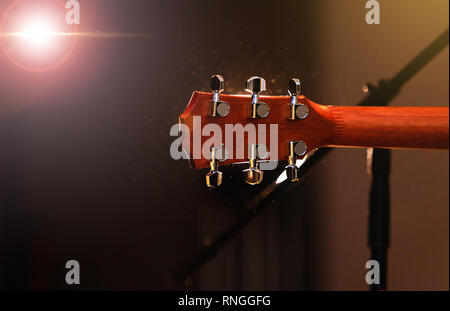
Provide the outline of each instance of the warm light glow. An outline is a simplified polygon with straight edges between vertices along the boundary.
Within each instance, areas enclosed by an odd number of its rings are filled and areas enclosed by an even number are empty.
[[[54,70],[67,62],[75,48],[77,39],[70,35],[73,32],[77,32],[77,25],[68,25],[64,17],[67,12],[64,1],[58,0],[14,0],[0,16],[0,48],[10,62],[27,71],[36,72],[44,72]]]
[[[10,0],[11,4],[4,11],[0,12],[0,59],[4,54],[10,62],[27,71],[36,72],[44,72],[54,70],[68,61],[80,39],[144,38],[153,37],[152,33],[132,33],[88,31],[80,32],[78,25],[67,24],[65,17],[68,11],[65,5],[65,1],[57,0]]]
[[[52,38],[56,33],[54,28],[52,28],[51,24],[43,20],[33,20],[25,26],[23,30],[17,34],[19,37],[23,38],[28,47],[34,49],[38,49],[40,50],[49,48],[51,46]]]

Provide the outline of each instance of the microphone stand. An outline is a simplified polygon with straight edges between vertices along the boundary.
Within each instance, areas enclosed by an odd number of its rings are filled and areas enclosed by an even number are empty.
[[[374,283],[370,285],[371,291],[386,290],[387,286],[387,255],[390,239],[390,182],[389,178],[391,163],[391,151],[388,149],[375,149],[367,149],[367,160],[368,172],[371,177],[371,184],[369,208],[368,243],[371,250],[371,260],[376,260],[379,265],[379,283]]]
[[[371,177],[371,185],[369,205],[369,213],[368,244],[371,250],[371,260],[376,260],[379,264],[380,277],[379,284],[375,283],[371,284],[370,288],[372,291],[387,290],[387,255],[390,242],[390,182],[389,178],[391,166],[391,150],[374,148],[375,149],[368,149],[367,156],[367,160],[368,172]],[[381,80],[378,86],[367,84],[369,95],[358,104],[362,106],[385,106],[389,105],[391,100],[399,93],[404,84],[408,81],[441,51],[449,42],[449,30],[447,29],[424,50],[409,63],[396,75],[389,81]]]
[[[387,282],[387,250],[389,246],[390,206],[389,180],[390,166],[390,150],[376,148],[368,151],[368,166],[372,182],[370,194],[369,234],[368,243],[371,248],[371,257],[380,263],[380,284],[373,284],[370,290],[385,290]],[[215,236],[207,238],[196,254],[189,259],[171,278],[178,283],[183,282],[191,275],[211,259],[242,229],[271,204],[271,199],[282,193],[295,189],[300,183],[291,183],[286,180],[279,183],[273,182],[252,199],[242,204],[248,210],[237,221],[228,228]],[[407,82],[449,44],[449,28],[444,32],[421,52],[390,80],[380,80],[379,85],[366,84],[368,95],[357,105],[362,106],[386,106],[400,91],[403,86]],[[300,168],[300,175],[303,181],[312,168],[324,158],[333,148],[322,148],[309,155]]]

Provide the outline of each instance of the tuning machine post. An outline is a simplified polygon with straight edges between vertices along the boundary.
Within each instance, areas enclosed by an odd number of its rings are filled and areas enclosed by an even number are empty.
[[[222,183],[223,178],[223,174],[219,169],[219,162],[222,162],[226,160],[227,156],[226,151],[224,147],[212,147],[211,149],[210,166],[210,171],[206,176],[206,183],[209,188],[215,188],[219,187]]]
[[[214,75],[211,79],[211,88],[213,91],[213,98],[211,104],[211,112],[210,116],[215,117],[225,117],[229,114],[230,110],[230,107],[228,103],[220,101],[220,94],[224,89],[224,78],[220,75]]]
[[[308,116],[309,112],[308,108],[306,105],[298,103],[298,97],[301,93],[301,87],[300,80],[296,78],[294,78],[289,81],[288,88],[288,92],[291,98],[289,105],[289,114],[288,118],[292,120],[303,119],[304,119]]]
[[[302,141],[290,141],[289,144],[289,149],[288,164],[285,168],[288,180],[292,182],[300,181],[299,180],[299,169],[296,165],[296,161],[297,157],[299,157],[304,156],[307,152],[307,148],[306,144]]]
[[[263,145],[251,144],[248,151],[249,153],[249,161],[250,167],[243,171],[244,177],[245,182],[251,185],[256,185],[261,183],[263,179],[263,171],[258,168],[258,161],[261,159],[267,158],[268,155],[266,147]]]
[[[270,108],[268,104],[259,101],[259,93],[266,91],[266,81],[260,77],[255,76],[248,79],[246,85],[246,91],[252,92],[252,97],[250,113],[250,117],[255,119],[258,118],[264,118],[268,116],[270,112]]]

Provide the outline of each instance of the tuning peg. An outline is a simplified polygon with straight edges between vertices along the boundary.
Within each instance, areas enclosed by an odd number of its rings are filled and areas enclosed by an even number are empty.
[[[262,78],[254,76],[247,80],[246,89],[247,91],[252,92],[251,114],[250,115],[251,118],[263,118],[267,117],[270,111],[268,104],[259,102],[259,93],[266,91],[266,81]]]
[[[225,161],[226,157],[226,153],[224,148],[222,147],[212,147],[211,150],[210,168],[210,172],[206,175],[206,182],[208,187],[211,188],[215,188],[219,187],[222,183],[222,179],[223,173],[218,170],[219,164],[219,162]]]
[[[299,179],[299,169],[296,165],[296,158],[305,155],[307,151],[307,147],[305,143],[302,141],[290,141],[289,144],[289,149],[288,166],[285,167],[286,172],[288,180],[292,182],[298,181]]]
[[[258,158],[259,158],[256,144],[253,144],[249,146],[249,156],[250,168],[243,171],[244,177],[245,182],[251,185],[256,185],[261,183],[263,179],[263,171],[259,170],[258,167]]]
[[[222,76],[220,75],[214,75],[211,79],[211,88],[213,91],[213,97],[211,105],[212,106],[211,111],[211,116],[214,117],[224,117],[228,115],[230,111],[230,107],[228,103],[220,101],[220,94],[224,89],[224,80]]]
[[[293,120],[300,119],[304,119],[308,116],[309,112],[308,108],[306,105],[298,103],[298,95],[300,95],[301,91],[301,87],[300,80],[296,78],[294,78],[289,81],[288,88],[288,93],[290,94],[291,98],[289,114],[289,119]]]

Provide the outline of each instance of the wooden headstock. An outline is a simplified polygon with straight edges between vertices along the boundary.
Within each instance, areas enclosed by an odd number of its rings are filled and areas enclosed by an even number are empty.
[[[333,123],[328,120],[330,113],[327,107],[316,104],[302,95],[298,96],[298,103],[308,106],[308,116],[304,119],[298,119],[294,120],[288,119],[290,102],[290,96],[260,96],[260,101],[269,104],[270,112],[266,118],[250,118],[251,96],[239,95],[221,95],[220,100],[230,104],[230,113],[225,117],[211,117],[212,93],[194,92],[186,109],[180,117],[180,124],[186,125],[190,130],[189,136],[185,136],[185,144],[190,146],[187,152],[193,168],[204,168],[209,167],[210,157],[206,158],[199,150],[196,155],[193,146],[194,134],[201,132],[207,124],[216,124],[221,129],[222,135],[221,141],[225,145],[225,138],[226,128],[243,126],[249,128],[254,127],[256,134],[256,140],[250,141],[247,132],[243,140],[237,140],[235,135],[232,148],[225,148],[228,150],[232,149],[235,154],[229,156],[221,165],[227,165],[248,161],[248,145],[265,142],[270,157],[265,160],[287,160],[289,141],[304,141],[309,151],[324,145],[332,135]],[[201,146],[212,137],[208,136],[201,136]],[[278,154],[271,154],[270,146],[277,146]],[[261,130],[258,136],[258,128],[265,128],[265,135]],[[270,135],[276,127],[277,133]],[[202,128],[195,128],[196,124]],[[194,117],[196,117],[196,122],[194,125]]]
[[[289,180],[298,180],[295,160],[303,158],[308,152],[324,146],[397,148],[434,148],[447,149],[449,133],[448,107],[373,107],[325,106],[317,104],[300,94],[300,86],[297,78],[289,81],[288,96],[268,96],[260,95],[265,89],[265,80],[254,76],[247,81],[247,89],[252,95],[224,95],[220,94],[223,89],[223,77],[213,75],[212,84],[213,93],[194,92],[186,109],[179,118],[182,146],[190,161],[192,167],[200,169],[210,167],[211,171],[207,180],[208,185],[212,187],[221,183],[221,174],[217,169],[218,165],[228,165],[245,162],[249,163],[250,169],[244,171],[246,181],[250,184],[258,184],[263,176],[258,163],[275,163],[279,161],[288,161],[287,171]]]
[[[275,169],[279,160],[286,160],[290,164],[286,167],[289,179],[298,181],[298,169],[295,165],[296,159],[304,157],[307,152],[326,144],[333,131],[333,123],[329,121],[330,111],[325,107],[316,104],[300,94],[300,83],[298,79],[292,79],[289,84],[289,96],[260,96],[260,92],[266,91],[265,79],[253,77],[248,80],[246,89],[253,95],[219,95],[223,88],[223,78],[219,76],[213,76],[211,86],[214,92],[210,93],[194,92],[186,110],[180,117],[180,127],[183,137],[183,147],[193,168],[205,168],[209,166],[211,170],[206,178],[208,186],[213,187],[219,186],[222,181],[222,173],[218,171],[218,164],[223,165],[245,162],[249,163],[249,169],[244,170],[244,180],[251,185],[258,184],[262,181],[263,173],[260,169]],[[259,165],[258,161],[266,161]]]

